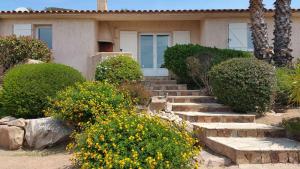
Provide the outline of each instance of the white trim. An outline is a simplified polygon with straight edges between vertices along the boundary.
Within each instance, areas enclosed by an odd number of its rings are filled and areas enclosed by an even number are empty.
[[[17,36],[17,37],[22,36],[32,36],[32,25],[30,24],[14,24],[13,27],[13,34]]]
[[[173,45],[180,44],[180,45],[183,44],[190,44],[191,42],[191,35],[190,31],[173,31]]]
[[[168,76],[168,70],[164,68],[159,68],[157,64],[157,36],[162,35],[167,35],[168,37],[168,47],[172,46],[171,45],[171,33],[150,33],[144,32],[146,33],[139,33],[139,51],[139,55],[138,57],[141,65],[141,37],[144,35],[149,35],[153,36],[153,68],[142,68],[144,73],[144,76]]]
[[[120,31],[120,35],[119,46],[121,51],[122,49],[122,52],[130,52],[132,55],[134,59],[138,60],[138,33],[135,31]]]

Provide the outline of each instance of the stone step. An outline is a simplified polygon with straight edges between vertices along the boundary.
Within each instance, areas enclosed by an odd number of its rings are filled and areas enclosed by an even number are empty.
[[[226,156],[234,162],[238,164],[255,164],[276,163],[300,163],[300,143],[286,138],[256,138],[248,137],[250,138],[226,137],[208,137],[206,144],[209,148],[218,153]]]
[[[271,138],[280,137],[285,137],[285,130],[282,128],[263,124],[253,123],[192,123],[194,127],[194,130],[197,136],[202,140],[206,138],[207,137],[273,137]]]
[[[187,90],[187,85],[185,84],[154,84],[152,85],[146,88],[149,90]]]
[[[233,122],[244,123],[250,123],[255,122],[255,115],[245,114],[238,114],[231,112],[173,112],[182,118],[183,119],[192,122],[212,123],[214,122],[227,123]]]
[[[168,96],[167,99],[168,102],[175,103],[216,103],[217,101],[214,97],[210,96]]]
[[[215,103],[170,103],[172,107],[172,111],[182,111],[189,112],[187,111],[204,112],[231,112],[231,111],[230,107],[221,104]]]
[[[146,83],[157,84],[177,84],[177,81],[175,80],[148,80],[150,81],[145,81]]]
[[[152,96],[196,96],[203,95],[203,91],[199,90],[152,90],[154,91],[150,91],[152,92]]]
[[[144,79],[148,81],[155,80],[171,80],[170,76],[145,76]]]

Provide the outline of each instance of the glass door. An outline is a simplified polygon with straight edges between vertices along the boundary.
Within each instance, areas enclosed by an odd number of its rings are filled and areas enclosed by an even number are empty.
[[[168,76],[168,70],[160,67],[164,64],[164,53],[167,48],[170,44],[170,38],[169,34],[141,34],[140,37],[140,60],[141,64],[144,74],[144,76]]]

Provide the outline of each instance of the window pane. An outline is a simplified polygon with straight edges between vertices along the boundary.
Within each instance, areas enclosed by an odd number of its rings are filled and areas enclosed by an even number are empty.
[[[50,27],[41,27],[39,28],[38,29],[38,39],[39,39],[46,43],[49,48],[52,49],[52,28]]]
[[[169,40],[169,36],[167,35],[158,35],[157,38],[157,68],[161,68],[162,64],[164,64],[164,53],[168,46]]]
[[[249,24],[248,29],[247,35],[248,33],[247,37],[248,35],[248,41],[247,39],[248,43],[248,50],[254,50],[254,46],[252,37],[252,33],[250,25]]]
[[[140,46],[141,52],[141,62],[142,68],[153,68],[153,35],[142,35],[141,38],[141,48]]]

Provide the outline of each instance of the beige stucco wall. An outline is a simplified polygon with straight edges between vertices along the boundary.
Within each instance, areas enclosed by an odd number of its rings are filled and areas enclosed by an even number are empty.
[[[40,19],[23,20],[17,19],[19,20],[0,20],[0,35],[3,36],[11,35],[13,32],[13,24],[22,24],[45,25],[52,25],[53,39],[53,49],[52,49],[54,60],[55,62],[65,64],[73,67],[79,70],[85,77],[88,73],[88,68],[87,58],[96,54],[96,44],[97,22],[92,20],[88,20],[56,19],[38,20]],[[34,28],[33,30],[33,36],[34,34]]]
[[[171,37],[171,43],[172,41],[173,36],[172,32],[175,31],[190,31],[191,35],[191,42],[197,44],[201,43],[200,42],[200,21],[109,21],[105,23],[107,23],[109,28],[111,31],[113,39],[114,45],[114,50],[119,52],[120,48],[120,31],[136,31],[140,34],[141,33],[169,33]],[[99,24],[102,25],[101,21]]]
[[[200,35],[201,39],[201,44],[205,46],[208,46],[220,48],[228,48],[228,35],[229,37],[228,29],[228,25],[231,23],[250,23],[250,20],[247,18],[210,18],[211,19],[207,19],[202,22],[202,27]],[[293,20],[292,28],[292,37],[291,48],[293,49],[293,53],[294,57],[300,58],[300,19],[299,17],[295,17],[291,19]],[[268,34],[269,40],[271,45],[273,45],[273,38],[274,22],[272,18],[268,17],[266,20],[268,27]]]

